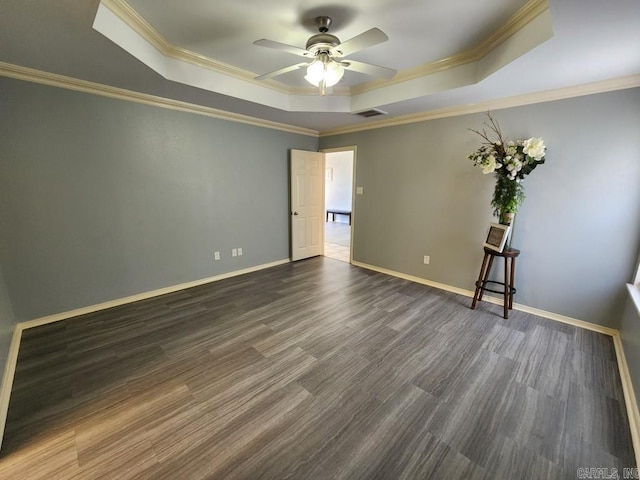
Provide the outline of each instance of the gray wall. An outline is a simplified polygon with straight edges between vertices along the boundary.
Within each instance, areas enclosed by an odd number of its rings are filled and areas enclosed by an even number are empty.
[[[289,254],[288,175],[288,152],[290,148],[317,150],[317,138],[163,109],[4,78],[0,80],[0,202],[0,260],[17,322],[287,258]],[[245,255],[231,259],[231,248],[242,247]],[[222,260],[213,262],[214,250],[222,253]]]
[[[0,261],[17,322],[288,257],[288,213],[287,152],[289,148],[316,149],[319,141],[315,138],[79,93],[4,78],[0,80],[0,152]],[[640,88],[497,111],[495,115],[509,137],[542,136],[549,147],[548,161],[524,181],[528,197],[517,216],[514,245],[522,250],[517,272],[517,302],[612,327],[621,316],[626,293],[623,284],[630,281],[640,242]],[[355,260],[472,290],[482,256],[480,245],[491,217],[489,202],[494,180],[472,167],[465,156],[481,142],[468,128],[479,128],[485,116],[478,114],[322,138],[321,148],[358,145],[357,184],[364,187],[364,195],[356,195]],[[231,259],[229,249],[243,246],[244,256]],[[212,251],[222,251],[223,260],[213,263]],[[431,255],[431,265],[422,265],[422,255]]]
[[[640,242],[640,89],[632,89],[496,111],[494,115],[510,139],[542,136],[548,146],[547,163],[532,173],[524,182],[527,198],[516,218],[513,247],[521,249],[516,278],[516,302],[606,326],[615,326],[621,314],[626,293],[623,285],[631,280]],[[354,235],[354,259],[358,261],[454,286],[472,290],[482,259],[482,242],[492,217],[489,204],[495,181],[492,176],[485,176],[465,158],[480,145],[481,139],[467,129],[479,129],[486,118],[482,113],[321,138],[321,148],[357,145],[356,185],[364,187],[364,195],[356,195]],[[422,255],[431,255],[431,265],[422,265]]]
[[[1,382],[7,358],[15,323],[13,311],[12,307],[5,284],[2,268],[0,265],[0,382]]]

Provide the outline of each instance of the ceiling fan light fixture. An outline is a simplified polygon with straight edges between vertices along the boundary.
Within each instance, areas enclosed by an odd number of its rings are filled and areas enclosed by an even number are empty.
[[[344,74],[344,67],[334,60],[325,52],[320,52],[315,59],[307,68],[307,73],[304,79],[316,87],[320,87],[322,84],[326,87],[331,87],[337,84],[342,78]]]
[[[330,87],[338,83],[342,78],[344,74],[344,69],[339,63],[332,59],[328,64],[325,65],[325,77],[326,85]]]
[[[316,87],[318,87],[324,76],[324,65],[319,59],[315,59],[307,68],[307,72],[304,79]]]

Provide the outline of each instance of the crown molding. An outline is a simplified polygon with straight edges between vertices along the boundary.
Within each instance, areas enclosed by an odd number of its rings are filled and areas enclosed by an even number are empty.
[[[153,27],[142,17],[127,3],[123,0],[101,0],[101,3],[160,52],[164,55],[211,69],[227,75],[247,81],[253,80],[254,73],[248,71],[213,59],[186,49],[172,45]]]
[[[505,41],[527,25],[543,13],[548,10],[548,0],[531,0],[522,7],[499,29],[492,34],[471,50],[477,61],[485,56]]]
[[[107,8],[161,53],[165,56],[200,66],[259,86],[266,87],[285,94],[291,94],[291,88],[279,82],[273,80],[255,81],[256,73],[215,60],[211,58],[183,48],[175,46],[169,42],[152,26],[142,17],[124,0],[101,0],[100,3]],[[317,93],[315,89],[303,89],[298,86],[298,90],[310,93]]]
[[[314,137],[324,137],[415,123],[444,118],[541,103],[606,92],[640,87],[640,74],[633,75],[568,87],[492,100],[476,103],[399,116],[361,124],[320,131],[262,119],[181,101],[151,95],[52,73],[8,63],[0,62],[0,76],[122,100],[215,118]]]
[[[309,129],[234,113],[182,101],[165,98],[83,80],[3,62],[0,62],[0,76],[51,86],[122,100],[179,111],[261,127],[310,136],[317,137],[319,132],[315,130]]]
[[[568,87],[469,104],[394,117],[362,124],[336,128],[319,132],[315,130],[234,113],[199,105],[119,88],[3,62],[0,62],[0,76],[102,96],[180,111],[297,134],[315,137],[324,137],[415,123],[444,118],[509,108],[625,89],[640,87],[640,74],[633,75]]]
[[[339,87],[331,95],[352,96],[409,81],[480,60],[548,9],[548,0],[529,0],[497,30],[473,48],[454,55],[398,72],[391,80],[376,79],[351,87]],[[102,4],[161,53],[166,56],[206,68],[210,70],[286,94],[293,95],[317,95],[316,88],[290,87],[272,79],[261,81],[255,80],[255,73],[215,60],[211,58],[171,44],[164,37],[124,0],[100,0]]]
[[[431,62],[399,72],[390,80],[377,79],[357,85],[351,88],[351,93],[355,95],[401,83],[449,69],[455,68],[466,64],[478,61],[484,57],[508,39],[543,13],[548,10],[548,0],[530,0],[513,15],[497,30],[478,44],[473,48],[448,57]]]
[[[398,116],[365,124],[337,128],[320,132],[320,137],[324,137],[388,127],[422,122],[437,119],[515,107],[607,92],[632,88],[640,87],[640,74],[633,75],[551,90],[520,95],[471,104],[457,106]]]

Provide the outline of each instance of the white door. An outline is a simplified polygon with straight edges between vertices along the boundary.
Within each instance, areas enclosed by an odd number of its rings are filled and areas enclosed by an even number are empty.
[[[324,155],[318,152],[291,150],[291,235],[291,260],[294,261],[324,254]]]

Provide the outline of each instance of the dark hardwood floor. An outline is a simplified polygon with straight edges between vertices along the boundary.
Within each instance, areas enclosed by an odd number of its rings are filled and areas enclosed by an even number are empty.
[[[305,479],[575,479],[578,467],[635,467],[628,424],[612,341],[607,336],[514,311],[508,321],[500,317],[501,307],[482,302],[476,312],[469,309],[471,299],[318,257],[24,331],[0,464],[0,479]]]

